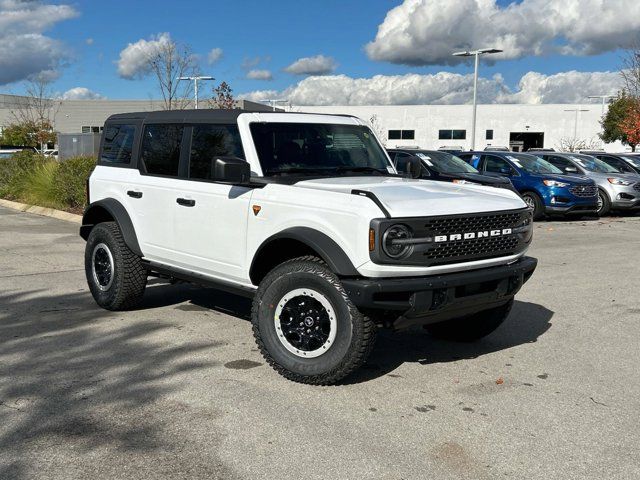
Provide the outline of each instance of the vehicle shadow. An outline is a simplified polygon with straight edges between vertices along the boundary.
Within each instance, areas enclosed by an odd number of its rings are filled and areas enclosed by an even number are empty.
[[[94,476],[101,466],[91,461],[83,462],[81,458],[93,458],[91,451],[134,452],[162,457],[161,453],[172,450],[172,437],[165,432],[165,423],[157,419],[158,402],[181,388],[181,377],[212,366],[213,362],[206,359],[206,352],[221,346],[223,342],[194,340],[170,342],[164,330],[176,328],[173,322],[154,319],[126,322],[121,313],[105,311],[97,307],[87,291],[63,295],[34,290],[18,292],[0,292],[0,478],[32,478],[35,474],[54,479],[63,469],[66,461],[86,470],[82,476]],[[57,456],[41,449],[58,444],[66,453]],[[133,421],[124,421],[128,414]]]
[[[434,338],[421,328],[397,332],[382,329],[378,331],[378,339],[368,362],[359,370],[346,379],[342,384],[351,384],[365,382],[390,373],[402,364],[407,362],[425,365],[470,359],[526,343],[534,342],[551,327],[550,321],[554,313],[541,305],[516,300],[509,318],[494,333],[479,341],[471,343],[450,342]],[[188,285],[169,287],[162,287],[160,282],[155,289],[151,289],[141,308],[151,308],[186,302],[199,308],[210,309],[248,320],[251,315],[251,300],[220,291]],[[174,292],[167,289],[173,288]]]
[[[509,317],[496,331],[481,340],[472,343],[446,341],[431,337],[422,327],[398,332],[386,330],[379,331],[376,345],[366,364],[361,369],[345,380],[344,384],[354,384],[368,381],[390,373],[404,363],[416,363],[427,365],[472,359],[523,344],[534,342],[552,326],[550,322],[554,312],[540,305],[527,302],[516,301]]]

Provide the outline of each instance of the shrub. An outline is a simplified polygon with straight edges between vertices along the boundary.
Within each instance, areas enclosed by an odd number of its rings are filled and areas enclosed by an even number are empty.
[[[85,191],[86,181],[91,173],[96,164],[96,158],[88,156],[78,156],[60,162],[58,167],[55,173],[53,185],[53,198],[58,202],[64,205],[69,209],[79,211],[85,204]]]
[[[46,157],[29,150],[25,150],[14,155],[8,159],[0,159],[0,196],[12,199],[20,199],[23,193],[23,190],[26,179],[47,162]]]
[[[29,204],[58,209],[67,207],[56,199],[54,188],[55,177],[60,166],[56,161],[49,161],[41,165],[24,177],[21,182],[19,199],[25,203]]]

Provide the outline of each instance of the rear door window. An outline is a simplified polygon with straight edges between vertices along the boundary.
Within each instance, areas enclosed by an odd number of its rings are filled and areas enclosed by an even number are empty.
[[[183,125],[163,124],[146,125],[144,130],[141,155],[146,173],[154,175],[171,176],[177,177],[179,173],[180,152],[184,127]]]
[[[100,158],[100,162],[110,164],[130,164],[131,160],[135,134],[136,129],[135,125],[127,124],[109,124],[104,128],[103,135],[103,143]]]
[[[238,128],[236,125],[223,125],[205,124],[203,125],[194,125],[192,129],[192,135],[189,168],[189,177],[195,179],[208,180],[212,180],[212,169],[216,158],[223,157],[230,157],[245,158]]]

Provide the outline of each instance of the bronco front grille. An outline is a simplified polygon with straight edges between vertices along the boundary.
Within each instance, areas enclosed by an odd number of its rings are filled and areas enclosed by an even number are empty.
[[[597,192],[597,187],[594,185],[576,185],[569,188],[569,190],[574,196],[583,198],[592,197],[596,196]]]
[[[532,215],[529,209],[501,213],[497,212],[478,214],[454,215],[435,217],[399,219],[385,219],[378,226],[380,232],[384,232],[389,226],[400,223],[410,227],[414,239],[429,239],[424,243],[415,245],[411,254],[401,260],[388,259],[378,248],[372,254],[372,260],[377,263],[390,263],[423,266],[435,266],[502,257],[516,254],[524,250],[530,240],[530,236],[523,235],[520,227],[532,223]]]

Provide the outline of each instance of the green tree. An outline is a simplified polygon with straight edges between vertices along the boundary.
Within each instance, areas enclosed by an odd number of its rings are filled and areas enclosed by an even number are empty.
[[[0,144],[11,146],[22,146],[39,147],[43,144],[55,142],[56,136],[49,121],[43,120],[42,122],[30,121],[16,122],[4,128],[0,137]]]
[[[610,104],[607,113],[601,120],[602,132],[599,136],[606,143],[611,143],[619,140],[624,144],[635,148],[635,144],[632,145],[621,127],[629,111],[634,105],[636,100],[623,92]]]

